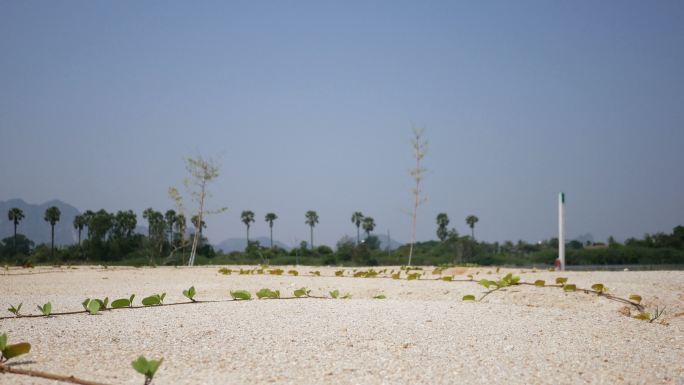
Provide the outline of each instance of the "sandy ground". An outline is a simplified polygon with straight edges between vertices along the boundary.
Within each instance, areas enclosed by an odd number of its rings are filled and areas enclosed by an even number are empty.
[[[623,304],[585,293],[565,293],[561,289],[518,286],[493,293],[480,302],[462,302],[463,294],[482,295],[486,289],[474,283],[437,281],[429,268],[421,280],[333,277],[336,269],[299,267],[300,276],[220,275],[217,267],[177,268],[102,268],[97,267],[13,269],[0,275],[0,316],[11,315],[3,309],[23,301],[23,312],[37,314],[36,305],[51,301],[54,312],[80,310],[84,297],[126,298],[135,292],[137,304],[146,295],[167,291],[166,303],[186,302],[181,291],[194,284],[199,300],[229,300],[229,290],[244,289],[254,292],[264,287],[280,290],[283,296],[292,296],[292,290],[304,286],[322,297],[335,288],[354,297],[348,300],[314,299],[232,301],[109,311],[93,316],[84,314],[0,320],[0,333],[7,332],[12,342],[27,341],[34,346],[30,353],[15,360],[15,367],[67,374],[111,384],[142,384],[143,380],[129,365],[140,353],[152,358],[165,357],[153,384],[529,384],[684,384],[684,272],[557,272],[521,270],[457,269],[443,273],[465,279],[467,274],[492,280],[511,271],[528,283],[540,278],[552,283],[559,275],[584,288],[601,281],[617,296],[641,295],[647,308],[667,308],[661,323],[649,323],[626,317]],[[0,384],[52,384],[56,382],[0,373]],[[317,269],[322,277],[304,276]],[[382,293],[387,299],[372,299]]]

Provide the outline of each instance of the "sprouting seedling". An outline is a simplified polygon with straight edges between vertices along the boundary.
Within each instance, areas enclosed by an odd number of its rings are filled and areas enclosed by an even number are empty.
[[[135,294],[132,294],[129,299],[124,298],[115,300],[111,303],[111,307],[115,309],[127,307],[131,307],[132,305],[134,297],[135,299]]]
[[[268,271],[270,275],[282,275],[284,271],[283,269],[273,269]]]
[[[421,274],[419,273],[410,273],[412,274],[408,274],[406,279],[409,280],[415,280],[419,278]]]
[[[344,270],[337,270],[339,271],[335,271],[335,276],[339,276],[337,277],[343,276],[344,272]]]
[[[49,317],[52,311],[52,306],[50,302],[48,302],[42,306],[38,305],[37,307],[42,314],[47,317],[48,315]]]
[[[335,299],[339,298],[340,293],[338,289],[336,289],[334,290],[329,292],[331,298]]]
[[[398,272],[393,274],[392,273],[391,278],[396,280],[400,279],[401,272]]]
[[[144,384],[149,385],[162,362],[164,358],[157,360],[148,360],[143,356],[141,355],[134,361],[131,364],[134,369],[141,374],[145,376],[145,380]]]
[[[319,276],[321,275],[320,271],[310,271],[310,275],[311,274],[315,276]]]
[[[311,290],[309,290],[304,287],[301,288],[294,291],[295,298],[296,297],[298,298],[303,297],[309,297],[310,295]]]
[[[237,290],[235,291],[231,291],[230,294],[234,301],[235,300],[249,300],[252,298],[250,292],[245,290]]]
[[[604,284],[600,283],[596,283],[591,286],[592,289],[600,295],[608,292],[608,288],[606,288]]]
[[[385,299],[387,298],[384,294],[381,294],[374,296],[373,299]]]
[[[288,273],[289,274],[293,276],[298,276],[299,274],[300,273],[296,270],[289,270]]]
[[[475,296],[471,294],[467,294],[469,295],[464,295],[462,298],[463,301],[475,301]]]
[[[555,284],[564,285],[567,283],[568,279],[567,277],[557,277],[555,281],[557,283]]]
[[[448,282],[452,281],[453,280],[453,276],[443,276],[445,277],[441,277],[441,280]]]
[[[31,348],[30,344],[25,342],[9,345],[7,336],[4,332],[0,337],[0,363],[4,362],[12,358],[25,354],[29,352]]]
[[[352,297],[353,296],[349,293],[345,293],[342,297],[339,298],[344,299],[351,299]]]
[[[363,271],[358,271],[353,274],[353,277],[358,278],[366,277],[368,273],[369,272]]]
[[[629,296],[629,300],[636,302],[638,305],[642,301],[642,297],[641,296],[636,294],[633,294]]]
[[[221,274],[226,275],[230,275],[232,272],[232,270],[227,268],[221,268],[217,271]]]
[[[189,299],[193,302],[196,302],[195,298],[194,300],[195,293],[196,295],[196,290],[194,286],[191,286],[189,289],[185,290],[182,292],[185,297]]]
[[[9,312],[15,315],[15,317],[21,317],[20,311],[23,304],[24,303],[20,303],[18,306],[10,305],[10,307],[8,309]]]
[[[466,276],[468,277],[467,278],[472,281],[473,280],[473,276],[474,275],[470,274]]]
[[[262,288],[264,289],[261,289],[256,293],[258,298],[261,299],[265,298],[268,299],[275,299],[280,298],[280,294],[279,290],[273,290],[266,288]]]
[[[657,306],[654,313],[644,312],[642,312],[635,316],[633,317],[636,319],[647,321],[651,323],[658,319],[659,318],[664,314],[665,308],[661,309],[660,310]]]
[[[536,280],[534,283],[535,286],[540,287],[544,287],[545,285],[545,281],[543,280]]]
[[[566,292],[572,292],[576,291],[576,285],[574,284],[566,284],[563,286],[563,290]]]

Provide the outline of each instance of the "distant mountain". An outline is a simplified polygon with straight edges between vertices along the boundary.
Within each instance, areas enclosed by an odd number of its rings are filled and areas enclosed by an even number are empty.
[[[19,224],[17,228],[17,232],[24,235],[33,241],[37,245],[43,243],[50,243],[51,238],[50,233],[50,224],[43,219],[46,209],[52,206],[56,206],[60,209],[61,213],[60,221],[55,225],[55,245],[68,245],[77,242],[77,234],[73,227],[73,223],[74,217],[80,213],[78,209],[68,204],[58,200],[53,200],[40,204],[31,204],[19,199],[13,199],[6,201],[0,201],[0,240],[13,235],[14,227],[13,222],[8,220],[8,211],[15,207],[21,209],[24,213],[24,218]]]
[[[380,242],[380,248],[384,250],[385,249],[386,249],[389,242],[389,246],[390,250],[394,250],[398,248],[404,244],[392,239],[385,234],[372,234],[377,237]]]
[[[221,250],[225,253],[229,253],[233,251],[244,251],[246,247],[247,243],[246,238],[229,238],[213,246]],[[258,237],[255,239],[251,239],[251,241],[258,241],[261,246],[268,247],[270,246],[270,238],[266,237]],[[287,245],[274,239],[274,245],[287,250],[291,248]]]

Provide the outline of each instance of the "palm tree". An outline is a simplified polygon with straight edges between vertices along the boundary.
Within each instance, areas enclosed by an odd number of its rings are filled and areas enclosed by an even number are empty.
[[[16,254],[16,243],[17,231],[17,227],[20,222],[24,217],[24,213],[21,209],[14,207],[16,208],[11,208],[8,212],[8,219],[13,222],[14,228],[14,241],[13,239],[14,247],[14,254]]]
[[[359,229],[362,222],[364,218],[364,216],[361,212],[357,211],[358,212],[354,212],[351,218],[352,223],[356,225],[357,229],[357,246],[358,246],[360,242],[360,238]]]
[[[270,234],[270,241],[271,249],[273,249],[273,229],[272,231],[273,226],[273,222],[278,218],[276,214],[274,213],[267,213],[265,216],[265,221],[269,222]]]
[[[370,237],[370,233],[373,231],[376,226],[372,217],[364,217],[362,226],[367,235],[367,238]]]
[[[154,209],[150,207],[143,211],[143,218],[148,220],[148,239],[151,238],[151,233],[153,225],[154,217],[155,217],[154,213],[155,213]]]
[[[312,251],[314,249],[313,234],[313,229],[318,222],[319,222],[319,218],[317,212],[312,210],[308,210],[305,215],[306,219],[305,223],[310,226],[311,240],[311,247]]]
[[[442,241],[444,241],[447,237],[448,236],[448,232],[447,227],[449,223],[449,219],[446,213],[441,213],[437,215],[436,221],[438,226],[437,233],[438,238]]]
[[[46,209],[44,216],[44,220],[51,225],[51,258],[55,257],[54,256],[54,228],[56,224],[60,220],[61,212],[59,208],[55,206],[53,206]]]
[[[199,217],[198,215],[194,215],[191,219],[191,221],[193,225],[198,232],[200,239],[201,240],[203,228],[206,228],[206,224],[204,220],[201,221],[201,227],[199,221]]]
[[[471,229],[472,236],[473,240],[475,240],[474,233],[474,229],[475,225],[479,220],[479,218],[477,216],[473,215],[468,215],[465,220],[467,224]]]
[[[81,246],[81,239],[82,231],[87,224],[85,216],[81,214],[74,216],[73,225],[74,229],[78,231],[78,241],[79,249]]]
[[[249,210],[246,210],[241,213],[241,220],[246,226],[247,247],[248,245],[249,247],[249,234],[250,224],[255,222],[254,217],[255,216],[254,212],[253,212]]]
[[[171,209],[167,210],[164,216],[167,226],[168,226],[169,240],[171,243],[173,240],[173,231],[174,225],[177,219],[177,214],[175,210]]]

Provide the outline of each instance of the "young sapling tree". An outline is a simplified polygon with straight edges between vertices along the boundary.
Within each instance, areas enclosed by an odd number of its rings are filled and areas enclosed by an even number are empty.
[[[20,311],[23,304],[24,303],[20,303],[18,306],[10,305],[10,307],[8,309],[9,312],[15,315],[15,317],[21,317]]]

